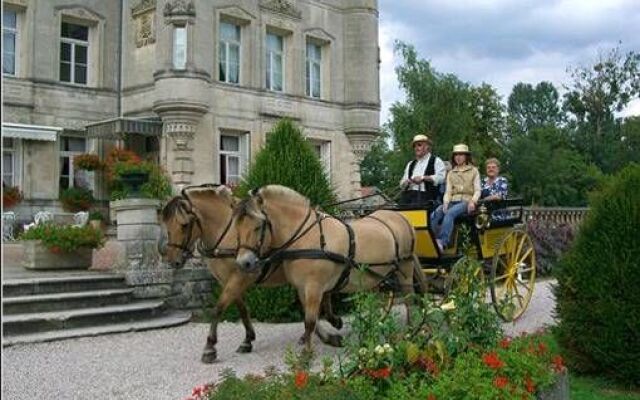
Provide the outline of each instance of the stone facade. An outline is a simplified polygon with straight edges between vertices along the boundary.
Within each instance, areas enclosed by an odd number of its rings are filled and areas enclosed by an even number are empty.
[[[378,131],[379,123],[378,13],[376,0],[133,0],[111,1],[88,0],[3,0],[3,6],[16,14],[16,51],[15,74],[3,74],[3,137],[6,123],[61,128],[56,141],[25,139],[14,135],[14,184],[20,186],[27,200],[22,207],[56,208],[62,176],[68,174],[64,166],[62,137],[84,138],[85,152],[104,154],[117,143],[110,137],[87,137],[86,125],[118,117],[162,119],[163,127],[155,145],[140,139],[137,150],[154,153],[169,173],[175,186],[233,180],[236,166],[241,173],[265,142],[266,134],[280,117],[289,117],[298,123],[319,153],[341,198],[355,197],[360,187],[358,164]],[[86,67],[81,62],[83,57],[74,51],[72,65],[76,80],[83,73],[73,66],[86,69],[86,83],[61,82],[63,24],[86,27],[88,37],[72,38],[69,46],[86,46]],[[222,25],[237,31],[237,82],[225,82],[224,73],[235,67],[221,51]],[[279,61],[271,58],[267,42],[270,34],[282,42]],[[310,73],[308,44],[319,50],[320,57],[315,60],[320,75]],[[106,200],[107,194],[99,177],[89,177],[99,198]],[[267,89],[267,73],[273,81],[278,78],[283,90]],[[320,91],[312,96],[306,80],[313,76]],[[223,140],[231,140],[232,149],[225,149]]]

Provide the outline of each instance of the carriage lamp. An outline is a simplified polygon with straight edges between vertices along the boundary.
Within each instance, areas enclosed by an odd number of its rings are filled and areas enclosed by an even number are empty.
[[[478,209],[478,213],[476,216],[475,221],[475,225],[478,230],[482,230],[487,229],[490,225],[491,219],[487,208],[485,204],[481,204],[479,208]]]

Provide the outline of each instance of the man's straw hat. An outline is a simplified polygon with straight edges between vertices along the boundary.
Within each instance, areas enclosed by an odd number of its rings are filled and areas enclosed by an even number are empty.
[[[432,143],[431,139],[427,136],[423,134],[417,134],[419,135],[415,135],[412,141],[412,146],[419,142],[425,142],[429,144],[430,145],[432,145]]]

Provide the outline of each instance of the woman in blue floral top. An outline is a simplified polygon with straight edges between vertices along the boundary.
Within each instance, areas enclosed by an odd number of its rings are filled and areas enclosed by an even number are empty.
[[[488,200],[503,200],[507,198],[508,192],[508,182],[506,178],[499,176],[500,168],[500,162],[495,158],[489,158],[485,163],[487,176],[482,180],[481,193],[481,199]]]

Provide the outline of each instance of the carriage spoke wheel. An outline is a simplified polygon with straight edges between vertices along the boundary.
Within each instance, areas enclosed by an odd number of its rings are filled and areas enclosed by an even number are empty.
[[[470,277],[474,280],[484,280],[484,272],[481,265],[473,271],[472,277],[468,276],[464,276],[461,272],[465,259],[461,257],[452,267],[445,277],[443,291],[444,289],[444,295],[442,300],[438,306],[446,311],[455,308],[455,302],[449,298],[453,290],[457,290],[462,295],[469,292],[472,282],[470,282]]]
[[[497,247],[493,259],[489,283],[493,305],[500,318],[507,322],[513,321],[519,318],[526,310],[533,294],[536,274],[535,250],[531,238],[523,228],[515,228],[502,238]]]

